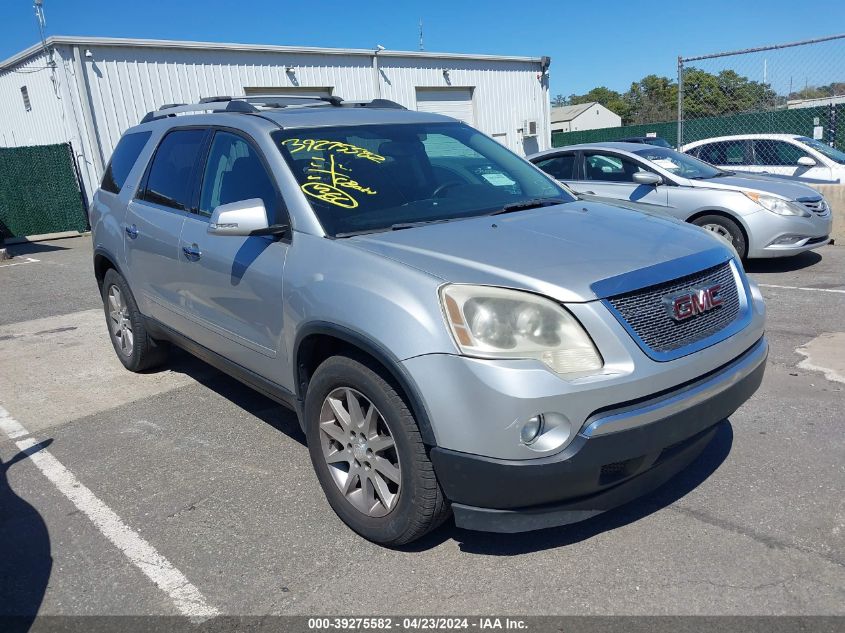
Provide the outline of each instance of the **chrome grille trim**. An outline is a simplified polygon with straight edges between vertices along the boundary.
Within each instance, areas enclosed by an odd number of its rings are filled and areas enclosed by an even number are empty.
[[[721,341],[745,327],[750,319],[750,299],[734,262],[729,261],[698,272],[666,282],[610,297],[602,301],[648,356],[659,361],[666,361],[675,359]],[[721,306],[683,321],[678,322],[671,318],[666,310],[663,298],[677,294],[687,292],[696,287],[709,286],[719,283],[722,287],[720,294],[723,302]]]
[[[831,212],[823,197],[806,197],[797,199],[797,201],[810,211],[819,216],[826,216]]]

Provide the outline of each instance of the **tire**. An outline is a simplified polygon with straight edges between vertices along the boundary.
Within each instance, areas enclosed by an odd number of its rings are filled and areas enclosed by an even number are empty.
[[[695,219],[692,223],[698,226],[712,231],[724,239],[728,240],[739,255],[740,259],[745,260],[747,256],[747,243],[743,231],[735,221],[720,215],[706,215]]]
[[[305,398],[306,435],[311,460],[321,486],[332,509],[353,530],[368,540],[387,546],[398,546],[414,541],[439,526],[449,516],[450,508],[438,483],[415,419],[397,389],[382,376],[378,367],[365,358],[358,359],[344,356],[334,356],[323,362],[313,374]],[[347,417],[337,414],[338,406]]]
[[[167,344],[153,340],[147,333],[141,313],[125,279],[113,268],[106,272],[102,286],[102,297],[109,335],[117,356],[126,369],[135,372],[141,372],[160,364],[165,360],[167,353]]]

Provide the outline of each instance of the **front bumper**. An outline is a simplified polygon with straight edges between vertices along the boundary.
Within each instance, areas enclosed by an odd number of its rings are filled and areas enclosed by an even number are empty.
[[[784,216],[778,216],[765,211],[746,216],[749,237],[748,258],[763,258],[791,256],[820,247],[828,243],[833,226],[832,212],[822,216],[814,215],[808,218]]]
[[[443,490],[452,503],[457,526],[470,529],[500,532],[519,532],[576,522],[625,503],[659,486],[692,461],[706,446],[715,432],[716,425],[730,415],[756,391],[762,381],[768,349],[767,341],[763,337],[744,353],[726,365],[695,381],[675,389],[594,414],[584,428],[562,453],[530,460],[505,460],[469,454],[438,447],[432,449],[431,458]]]

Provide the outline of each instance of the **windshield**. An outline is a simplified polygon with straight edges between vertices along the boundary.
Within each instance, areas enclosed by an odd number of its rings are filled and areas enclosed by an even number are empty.
[[[839,150],[815,139],[812,139],[808,137],[799,137],[795,139],[805,145],[806,145],[822,154],[828,158],[840,164],[845,164],[845,152]]]
[[[681,177],[692,179],[706,179],[718,177],[727,173],[691,156],[671,149],[653,146],[649,146],[634,153],[652,162],[663,169]]]
[[[667,148],[673,147],[665,139],[658,137],[648,137],[645,139],[645,143],[650,145]]]
[[[576,199],[530,164],[487,136],[461,123],[397,124],[312,128],[274,132],[273,137],[326,232],[333,236],[383,230],[410,224],[441,221],[492,213],[511,205],[534,202],[569,202]]]

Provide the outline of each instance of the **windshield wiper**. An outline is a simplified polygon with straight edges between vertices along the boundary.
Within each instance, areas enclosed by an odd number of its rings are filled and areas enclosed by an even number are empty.
[[[388,228],[393,231],[394,231],[412,228],[434,224],[448,222],[453,219],[462,219],[460,218],[447,218],[443,219],[425,220],[413,222],[397,223],[393,224]]]
[[[563,203],[562,200],[555,198],[536,198],[518,202],[511,203],[505,205],[501,208],[491,212],[487,215],[494,216],[519,211],[554,205]]]

